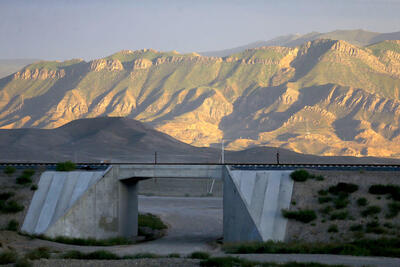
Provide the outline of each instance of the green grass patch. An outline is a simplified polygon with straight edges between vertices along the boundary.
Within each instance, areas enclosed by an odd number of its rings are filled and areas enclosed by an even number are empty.
[[[336,195],[343,194],[350,194],[358,190],[358,185],[350,183],[339,182],[336,186],[332,186],[328,188],[329,193]]]
[[[316,219],[317,217],[316,213],[312,210],[300,210],[296,211],[282,210],[282,215],[286,218],[291,219],[305,223],[307,223],[312,221]]]
[[[61,162],[57,163],[56,167],[56,171],[68,171],[66,172],[76,170],[76,164],[70,161],[65,161],[67,162]]]
[[[389,184],[390,185],[374,184],[376,185],[371,185],[368,191],[370,194],[381,195],[389,194],[391,198],[392,198],[397,201],[400,201],[400,186]]]
[[[330,219],[331,220],[343,220],[347,219],[348,215],[349,217],[348,211],[337,211],[339,212],[335,212],[331,214]]]
[[[377,206],[368,206],[366,209],[361,212],[361,214],[363,217],[367,217],[370,216],[375,215],[381,212],[381,207]]]
[[[369,205],[368,204],[368,200],[366,198],[362,197],[360,198],[358,198],[357,201],[357,205],[361,207]]]
[[[6,230],[13,231],[17,231],[18,229],[19,224],[17,220],[13,219],[9,221],[7,225]]]
[[[208,259],[210,258],[210,254],[206,252],[204,252],[198,251],[200,252],[195,252],[191,253],[189,257],[193,259]]]
[[[32,260],[36,260],[44,258],[46,259],[50,258],[50,249],[46,247],[40,247],[38,248],[33,250],[29,252],[25,255],[26,258]]]
[[[294,181],[300,182],[304,182],[308,179],[311,178],[310,173],[305,170],[296,170],[291,173],[290,176]]]
[[[332,201],[332,197],[328,196],[322,196],[318,198],[318,202],[321,204],[326,203]]]
[[[327,231],[330,233],[335,233],[339,232],[337,225],[333,224],[331,225],[330,225]]]
[[[72,250],[61,255],[61,258],[68,259],[72,259],[91,260],[118,260],[122,258],[117,255],[113,253],[104,250],[100,250],[89,253],[83,253],[79,251],[75,250]]]
[[[123,245],[127,245],[132,244],[134,243],[130,240],[124,237],[117,237],[105,239],[85,238],[75,238],[60,236],[53,238],[42,235],[26,235],[33,238],[36,238],[60,243],[76,245],[85,246],[106,246]]]
[[[14,263],[17,261],[18,256],[16,252],[14,251],[5,251],[0,253],[0,264],[2,265]]]
[[[335,242],[329,243],[319,243],[291,242],[287,243],[270,241],[266,242],[242,243],[232,244],[226,244],[222,247],[226,253],[240,254],[261,253],[270,253],[275,254],[279,253],[284,254],[294,254],[298,253],[303,254],[329,254],[344,255],[367,256],[377,256],[400,257],[400,238],[393,238],[391,239],[382,238],[378,239],[361,239],[350,242],[343,242],[339,243]]]
[[[5,201],[1,200],[0,203],[0,212],[5,213],[17,213],[23,210],[24,210],[24,206],[18,203],[14,200]]]
[[[5,201],[14,196],[15,196],[15,192],[2,192],[4,193],[0,193],[0,202],[1,200]]]
[[[148,213],[144,214],[139,214],[138,217],[138,226],[141,227],[148,227],[154,230],[162,230],[167,228],[167,227],[158,216]]]
[[[16,172],[16,168],[11,166],[6,166],[3,171],[5,174],[10,175]]]
[[[400,202],[392,202],[388,204],[388,209],[389,211],[387,215],[386,214],[386,218],[393,218],[397,216],[399,214],[400,210]]]

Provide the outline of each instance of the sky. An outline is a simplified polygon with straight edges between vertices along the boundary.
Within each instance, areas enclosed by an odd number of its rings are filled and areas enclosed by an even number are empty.
[[[107,56],[123,49],[134,50],[148,48],[164,51],[175,50],[182,53],[220,50],[243,45],[260,40],[268,40],[278,36],[296,33],[302,34],[314,31],[326,32],[338,29],[361,29],[378,32],[391,32],[400,31],[400,0],[212,0],[125,0],[0,0],[0,59],[29,58],[49,60],[64,60],[74,58],[81,58],[88,60]]]

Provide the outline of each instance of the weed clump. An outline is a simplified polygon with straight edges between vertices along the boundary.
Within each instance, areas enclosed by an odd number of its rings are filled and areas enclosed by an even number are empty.
[[[76,164],[70,161],[65,161],[67,162],[61,162],[57,163],[56,167],[56,171],[66,171],[66,172],[75,170],[76,168]]]
[[[333,225],[330,225],[327,231],[330,233],[337,233],[339,231],[337,225],[331,224]]]
[[[17,231],[18,229],[19,224],[17,220],[13,219],[9,221],[7,225],[6,230],[13,231]]]
[[[15,192],[2,192],[4,193],[0,193],[0,202],[1,200],[5,201],[14,196],[15,196]]]
[[[115,260],[122,259],[117,255],[113,253],[104,250],[100,250],[89,253],[83,253],[79,251],[75,250],[73,250],[63,254],[61,257],[65,259],[71,259],[100,260]]]
[[[6,166],[3,171],[5,174],[10,175],[14,173],[15,173],[16,169],[15,167],[10,166]]]
[[[317,217],[316,213],[312,210],[300,210],[296,211],[282,210],[282,214],[285,218],[292,219],[305,223],[308,223],[316,219]]]
[[[17,256],[18,256],[16,252],[14,251],[5,251],[0,253],[0,264],[2,265],[14,263],[17,261]]]
[[[138,223],[139,227],[148,227],[154,230],[162,230],[167,228],[167,227],[158,216],[155,215],[150,213],[145,213],[147,214],[139,214],[138,219]]]
[[[22,174],[16,179],[16,183],[21,185],[28,184],[32,183],[32,181],[31,177],[34,175],[35,171],[31,169],[25,169]]]
[[[381,212],[381,208],[378,206],[368,206],[366,209],[361,212],[361,214],[364,218],[365,217],[377,214]]]
[[[389,203],[388,206],[389,213],[386,216],[386,218],[393,218],[397,216],[399,214],[400,210],[400,202],[391,202],[393,203]]]
[[[295,181],[300,182],[304,182],[309,178],[311,178],[310,174],[305,170],[296,170],[290,174],[290,177]]]
[[[46,247],[40,247],[38,248],[33,250],[26,254],[26,258],[30,259],[31,260],[37,260],[42,258],[46,258],[46,259],[50,258],[50,249]]]
[[[24,206],[20,204],[13,200],[11,200],[6,202],[4,201],[0,201],[0,211],[4,213],[16,213],[21,211],[24,210]]]
[[[381,195],[389,194],[391,198],[397,201],[400,201],[400,186],[394,185],[390,185],[392,184],[386,185],[376,184],[370,186],[369,191],[370,194]]]
[[[329,187],[328,191],[332,194],[337,195],[341,194],[344,195],[350,194],[358,190],[358,185],[350,183],[339,182],[336,186],[333,186]]]
[[[210,258],[210,254],[206,252],[195,252],[191,253],[189,257],[193,259],[208,259]]]
[[[361,207],[363,206],[367,206],[368,204],[368,200],[366,198],[362,197],[360,198],[358,198],[357,201],[357,205]]]
[[[330,219],[331,220],[345,220],[348,216],[349,215],[347,211],[343,211],[341,212],[336,212],[331,214]]]
[[[363,229],[363,225],[359,224],[355,224],[355,225],[350,226],[350,231],[357,232],[362,231]]]

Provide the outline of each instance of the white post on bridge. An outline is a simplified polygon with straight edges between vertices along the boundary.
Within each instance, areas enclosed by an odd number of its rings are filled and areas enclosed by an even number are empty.
[[[224,164],[224,139],[222,139],[221,144],[221,163]]]

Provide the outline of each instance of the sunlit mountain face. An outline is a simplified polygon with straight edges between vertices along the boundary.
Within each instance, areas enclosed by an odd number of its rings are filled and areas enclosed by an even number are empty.
[[[73,60],[62,62],[40,62],[29,65],[17,72],[0,80],[0,128],[6,129],[21,128],[56,128],[76,119],[103,116],[122,116],[145,122],[181,141],[196,146],[213,146],[224,141],[228,149],[243,149],[258,145],[286,148],[298,152],[318,155],[371,156],[400,158],[400,41],[385,41],[365,46],[358,46],[347,42],[327,39],[318,39],[293,47],[260,47],[222,57],[206,57],[193,53],[184,55],[174,52],[159,52],[154,50],[122,51],[104,58],[91,61]]]

